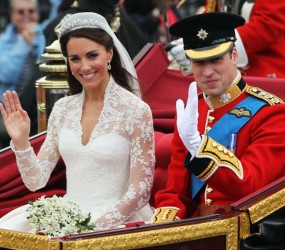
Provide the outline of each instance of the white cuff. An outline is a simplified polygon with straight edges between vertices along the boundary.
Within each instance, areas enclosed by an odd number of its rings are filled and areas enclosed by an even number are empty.
[[[23,153],[27,153],[28,152],[29,153],[32,149],[31,145],[27,148],[24,150],[16,150],[14,145],[13,140],[10,140],[10,146],[13,152],[16,154],[21,153],[19,154]]]

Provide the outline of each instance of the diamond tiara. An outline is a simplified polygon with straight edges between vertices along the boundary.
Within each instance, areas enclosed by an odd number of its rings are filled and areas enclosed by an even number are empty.
[[[65,34],[78,29],[83,28],[100,28],[104,30],[108,29],[107,28],[107,24],[105,24],[97,20],[91,19],[91,18],[89,19],[76,19],[64,22],[59,31],[58,36],[60,38]]]

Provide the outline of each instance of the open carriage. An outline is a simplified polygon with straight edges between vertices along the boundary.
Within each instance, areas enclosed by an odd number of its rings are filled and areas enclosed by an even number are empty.
[[[240,249],[285,249],[285,208],[285,176],[278,180],[235,203],[230,205],[230,211],[220,211],[216,214],[190,219],[159,224],[147,225],[127,224],[125,228],[95,233],[89,233],[50,239],[44,236],[5,230],[0,230],[0,248],[17,249],[135,249],[221,249],[229,250]],[[153,113],[155,133],[156,165],[154,181],[150,203],[154,207],[154,194],[165,186],[167,178],[167,167],[170,160],[171,151],[170,146],[172,136],[175,111],[175,103],[178,98],[186,100],[188,85],[193,80],[193,76],[183,76],[179,70],[169,69],[170,62],[162,45],[148,44],[134,60],[141,85],[144,100],[150,105]],[[59,160],[50,180],[45,188],[33,193],[26,189],[22,181],[16,165],[14,153],[9,147],[0,152],[0,217],[11,210],[43,195],[50,196],[54,194],[61,195],[65,194],[65,167],[63,161]],[[285,80],[265,78],[245,77],[247,82],[277,95],[285,100]],[[31,144],[38,151],[45,137],[45,131],[31,138]]]

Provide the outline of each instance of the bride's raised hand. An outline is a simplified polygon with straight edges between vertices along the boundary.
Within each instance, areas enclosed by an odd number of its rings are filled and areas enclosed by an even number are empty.
[[[28,116],[27,112],[22,109],[17,93],[15,91],[9,92],[11,91],[7,91],[3,94],[4,102],[4,106],[0,102],[0,108],[3,119],[7,132],[13,141],[14,145],[17,150],[22,150],[26,149],[29,145],[30,123],[30,119]]]

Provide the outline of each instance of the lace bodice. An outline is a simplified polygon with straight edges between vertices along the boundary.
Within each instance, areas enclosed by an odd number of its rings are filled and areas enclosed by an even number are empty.
[[[25,151],[15,151],[19,170],[26,186],[33,191],[45,186],[60,156],[62,156],[66,166],[67,188],[65,197],[78,203],[85,212],[91,212],[92,219],[98,229],[109,229],[125,222],[148,203],[153,180],[154,160],[154,141],[152,117],[149,106],[133,94],[117,85],[112,78],[105,91],[104,104],[98,123],[93,130],[89,143],[84,146],[81,141],[82,132],[81,119],[84,93],[62,98],[57,101],[50,115],[46,139],[36,157],[31,147]]]

